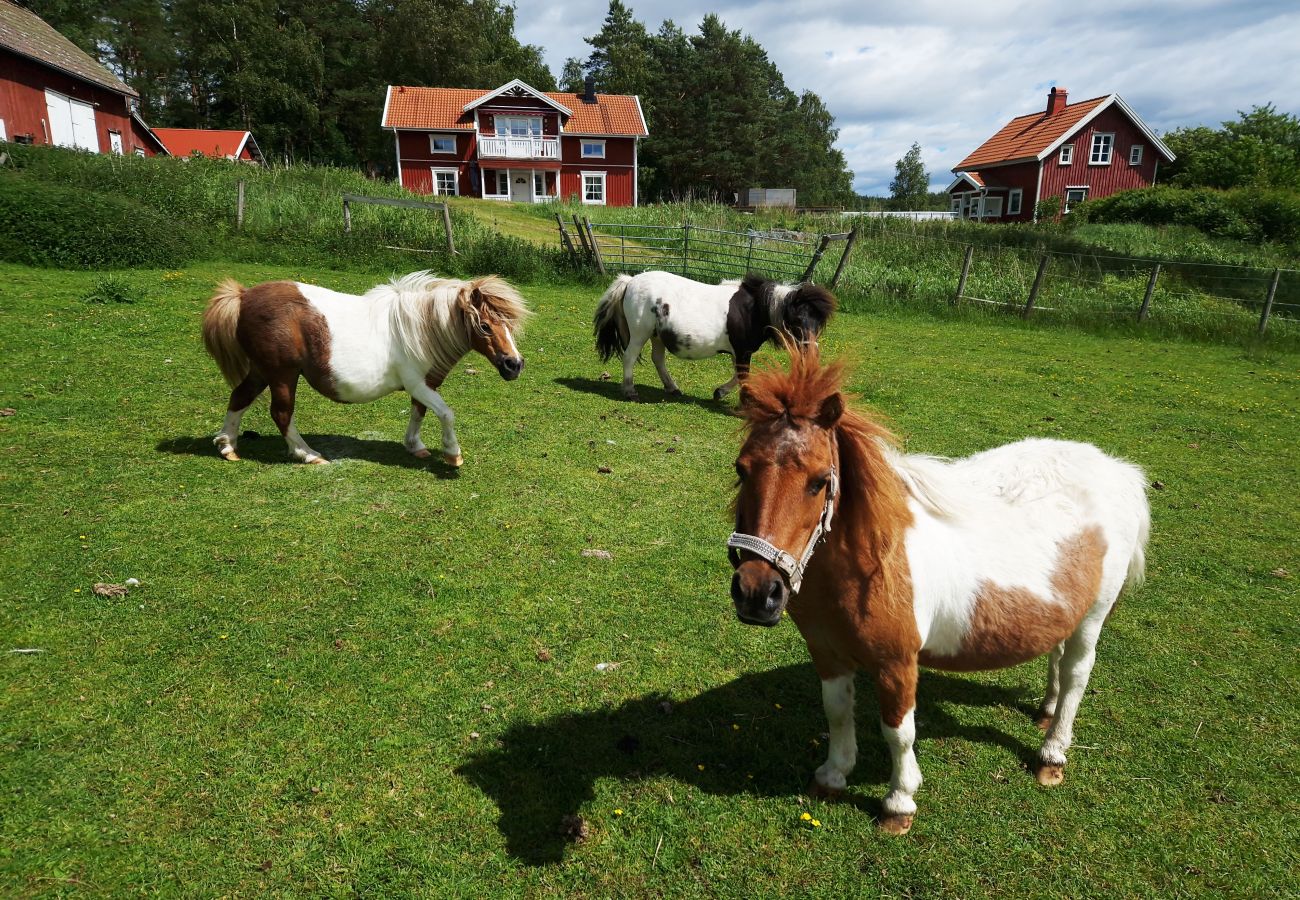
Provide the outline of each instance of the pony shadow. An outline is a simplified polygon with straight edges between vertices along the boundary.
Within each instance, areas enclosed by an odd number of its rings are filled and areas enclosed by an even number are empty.
[[[428,471],[442,479],[457,479],[461,470],[446,465],[435,451],[433,456],[423,459],[416,458],[407,452],[400,442],[389,440],[364,439],[334,434],[312,434],[303,436],[307,443],[331,461],[358,459],[378,464]],[[283,439],[277,434],[264,435],[254,431],[245,431],[240,437],[238,444],[239,460],[268,465],[302,465],[289,459]],[[183,436],[161,440],[155,447],[156,451],[181,455],[207,456],[224,463],[209,437]]]
[[[709,411],[729,416],[735,415],[731,405],[725,400],[715,400],[711,397],[697,397],[684,393],[674,396],[669,394],[660,387],[649,385],[638,385],[637,390],[641,404],[654,403],[688,403]],[[573,377],[561,377],[554,379],[555,383],[572,390],[591,394],[621,403],[630,403],[622,396],[621,381],[612,379],[605,381]]]
[[[809,663],[741,677],[681,702],[656,693],[633,699],[616,708],[558,715],[541,721],[518,723],[456,770],[458,774],[494,800],[500,812],[499,827],[510,855],[530,866],[561,862],[579,809],[593,799],[595,782],[610,778],[630,782],[665,776],[709,794],[784,797],[805,793],[826,752],[819,682]],[[918,698],[918,730],[922,739],[954,737],[1004,746],[1027,765],[1035,751],[1016,738],[995,729],[963,725],[945,709],[953,704],[975,706],[1008,705],[1030,712],[1020,701],[1024,690],[977,683],[927,671]],[[843,800],[879,819],[883,789],[863,786],[887,784],[892,769],[889,754],[880,735],[871,678],[860,677],[858,706],[859,760]]]

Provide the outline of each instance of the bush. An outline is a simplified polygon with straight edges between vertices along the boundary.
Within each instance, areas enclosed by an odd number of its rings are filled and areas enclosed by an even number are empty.
[[[29,265],[80,268],[176,267],[189,261],[195,256],[196,242],[191,232],[163,215],[123,197],[30,180],[20,174],[0,173],[0,259]]]
[[[1083,218],[1096,223],[1132,222],[1156,226],[1180,225],[1193,227],[1207,234],[1225,238],[1255,242],[1272,241],[1293,244],[1300,240],[1300,194],[1291,191],[1249,188],[1230,190],[1199,188],[1156,187],[1122,192],[1104,198],[1088,201],[1080,206]]]

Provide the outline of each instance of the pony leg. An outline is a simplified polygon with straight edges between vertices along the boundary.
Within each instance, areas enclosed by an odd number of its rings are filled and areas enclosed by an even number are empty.
[[[236,451],[240,425],[243,416],[247,409],[261,392],[267,387],[267,382],[251,372],[232,392],[228,406],[228,410],[221,429],[214,438],[214,442],[219,452],[225,459],[235,461],[240,459]]]
[[[442,426],[442,451],[445,462],[452,467],[460,467],[463,463],[463,456],[454,431],[454,414],[438,392],[423,382],[416,386],[407,388],[413,399],[434,412]],[[412,419],[416,414],[413,408]]]
[[[917,808],[913,797],[923,780],[913,752],[915,737],[915,697],[918,672],[915,659],[908,664],[893,664],[880,670],[877,675],[877,686],[881,709],[882,731],[891,754],[892,771],[889,791],[884,800],[880,826],[886,833],[901,835],[910,830]]]
[[[635,363],[640,353],[641,346],[633,347],[630,343],[624,351],[623,362],[623,370],[622,391],[625,399],[633,401],[640,400],[634,383],[633,376]]]
[[[1072,742],[1073,723],[1085,691],[1095,659],[1095,650],[1104,616],[1090,615],[1064,643],[1059,665],[1060,693],[1054,716],[1038,754],[1036,778],[1040,785],[1055,786],[1063,782],[1067,751]]]
[[[727,382],[715,389],[712,397],[716,400],[721,400],[741,382],[747,378],[749,370],[751,356],[737,354],[735,358],[733,377]]]
[[[857,750],[854,715],[855,689],[853,672],[845,675],[823,679],[821,683],[823,704],[829,727],[829,748],[827,761],[815,771],[815,783],[816,792],[835,795],[845,790],[847,777],[856,764]]]
[[[412,397],[411,402],[412,407],[408,427],[404,439],[404,445],[409,452],[418,458],[426,458],[431,455],[421,439],[421,427],[428,408],[419,401]]]
[[[329,462],[325,458],[310,448],[296,428],[293,417],[297,378],[296,373],[291,380],[278,380],[271,383],[271,412],[272,418],[286,440],[291,458],[300,462],[320,464]]]
[[[652,340],[652,359],[667,394],[671,396],[680,396],[681,392],[668,370],[666,366],[666,347],[658,335],[653,335]]]
[[[1056,711],[1060,689],[1060,664],[1064,650],[1064,642],[1055,646],[1049,655],[1046,691],[1035,718],[1037,726],[1044,731],[1049,728]]]

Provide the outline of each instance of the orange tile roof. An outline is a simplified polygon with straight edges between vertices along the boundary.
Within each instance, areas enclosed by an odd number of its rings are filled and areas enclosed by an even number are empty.
[[[1111,97],[1108,95],[1068,104],[1052,117],[1043,112],[1016,117],[954,167],[954,172],[1016,160],[1035,158],[1060,138],[1070,132],[1090,113]]]
[[[463,108],[470,103],[492,93],[495,89],[434,88],[425,87],[391,86],[382,125],[386,128],[429,130],[474,131],[474,111],[464,112]],[[621,136],[646,136],[648,132],[636,97],[629,95],[596,94],[596,103],[584,103],[581,94],[560,92],[539,92],[553,101],[572,110],[573,114],[564,125],[564,133]]]
[[[187,157],[197,152],[205,156],[216,158],[234,158],[239,152],[247,135],[252,142],[250,132],[239,130],[220,130],[177,128],[152,128],[154,133],[172,155],[178,157]]]

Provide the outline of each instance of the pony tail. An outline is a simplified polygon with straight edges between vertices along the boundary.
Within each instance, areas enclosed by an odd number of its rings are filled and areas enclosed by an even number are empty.
[[[633,278],[625,274],[619,274],[599,302],[594,317],[594,332],[596,340],[596,350],[603,362],[616,355],[622,355],[629,343],[629,329],[623,307],[624,295]]]
[[[250,369],[250,361],[235,339],[244,287],[232,279],[227,279],[221,282],[204,311],[202,323],[202,338],[207,351],[217,363],[225,379],[233,388],[243,381]]]

